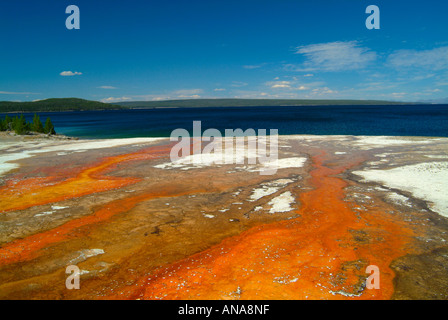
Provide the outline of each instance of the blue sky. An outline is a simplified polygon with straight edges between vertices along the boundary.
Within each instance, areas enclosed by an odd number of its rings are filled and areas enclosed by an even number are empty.
[[[199,98],[287,98],[310,99],[374,99],[412,101],[435,100],[448,98],[448,2],[438,0],[413,1],[393,0],[325,0],[265,1],[261,0],[187,1],[49,0],[30,1],[15,0],[0,2],[0,100],[29,101],[57,97],[76,97],[107,102]],[[65,8],[70,5],[78,5],[81,15],[81,30],[67,30]],[[377,5],[380,10],[380,30],[368,30],[364,23],[368,16],[365,12],[367,5]]]

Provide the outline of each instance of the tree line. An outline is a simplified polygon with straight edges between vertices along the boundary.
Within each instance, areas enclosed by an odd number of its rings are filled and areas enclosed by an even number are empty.
[[[0,117],[0,131],[14,131],[16,134],[21,135],[27,134],[31,132],[41,133],[53,135],[57,133],[56,132],[50,118],[48,116],[44,126],[41,120],[39,115],[35,114],[32,122],[27,122],[23,114],[19,116],[17,115],[13,117],[6,115],[2,120]]]
[[[0,113],[12,113],[31,112],[35,113],[42,112],[65,111],[76,111],[99,110],[109,110],[128,109],[125,107],[104,103],[97,101],[92,101],[74,98],[54,98],[44,100],[29,102],[20,102],[0,101]]]

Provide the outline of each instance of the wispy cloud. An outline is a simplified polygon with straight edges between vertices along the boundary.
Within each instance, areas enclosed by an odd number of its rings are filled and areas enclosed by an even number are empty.
[[[299,97],[296,93],[292,92],[271,93],[255,90],[256,91],[244,90],[240,90],[242,91],[237,91],[233,97],[233,98],[242,99],[261,99],[259,98],[268,99],[292,99],[299,98]]]
[[[110,86],[98,86],[100,87],[96,87],[100,89],[106,89],[111,90],[118,89],[116,87]]]
[[[150,94],[146,95],[132,95],[120,97],[110,97],[100,100],[101,102],[110,103],[116,102],[135,101],[157,101],[173,99],[173,97],[166,95],[161,95]]]
[[[183,90],[178,90],[171,93],[170,96],[175,98],[176,99],[197,99],[201,98],[201,94],[203,93],[203,89],[181,89]]]
[[[316,88],[311,91],[310,95],[314,97],[325,97],[329,98],[329,97],[333,98],[338,92],[337,90],[333,90],[327,87],[323,87],[321,88]]]
[[[12,92],[4,91],[0,91],[0,94],[11,95],[38,95],[41,93],[27,92]]]
[[[448,46],[426,50],[398,50],[389,55],[388,60],[388,64],[398,69],[417,68],[421,68],[427,71],[430,70],[437,71],[441,70],[448,69]]]
[[[292,77],[292,79],[287,81],[285,80],[278,80],[278,77],[276,77],[277,80],[273,81],[269,81],[264,84],[271,89],[277,90],[275,92],[281,91],[284,92],[304,91],[323,87],[326,83],[320,81],[310,82],[299,81],[296,77]]]
[[[173,94],[182,96],[195,95],[201,94],[203,93],[203,89],[180,89],[182,90],[177,90],[173,92]]]
[[[102,99],[101,102],[107,103],[122,102],[126,101],[130,101],[134,100],[130,97],[110,97],[108,98]]]
[[[199,95],[193,94],[195,95],[180,95],[175,98],[188,99],[198,99],[202,97]]]
[[[219,92],[226,91],[226,89],[224,88],[215,88],[214,90],[215,92]]]
[[[233,81],[231,85],[233,87],[241,87],[249,85],[247,84],[249,83],[238,81]]]
[[[82,73],[80,72],[64,71],[59,74],[62,76],[73,76],[82,75]]]
[[[357,41],[349,41],[345,42],[336,42],[313,44],[305,46],[296,47],[296,54],[302,54],[306,59],[304,63],[297,66],[291,65],[287,65],[288,68],[303,72],[316,71],[331,72],[361,69],[367,67],[369,63],[376,59],[376,53],[371,51],[367,48],[360,46]]]
[[[291,82],[289,81],[269,81],[271,82],[267,82],[266,85],[274,89],[277,88],[290,88],[291,86]]]
[[[197,99],[201,98],[201,94],[203,93],[203,89],[181,89],[177,90],[164,94],[156,94],[134,95],[129,95],[121,97],[110,97],[102,99],[101,102],[110,103],[116,102],[133,101],[160,101],[164,100],[187,99]]]
[[[266,65],[266,63],[261,63],[263,64],[255,65],[243,65],[243,68],[248,69],[257,69],[262,67]]]

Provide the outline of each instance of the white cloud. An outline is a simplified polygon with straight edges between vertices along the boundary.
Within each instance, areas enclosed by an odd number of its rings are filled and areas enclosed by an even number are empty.
[[[226,89],[224,88],[215,88],[214,91],[217,92],[226,91]]]
[[[185,99],[197,99],[202,97],[197,93],[201,93],[204,91],[201,89],[183,89],[170,92],[167,94],[157,94],[135,95],[131,95],[120,97],[112,97],[106,98],[101,100],[101,102],[110,103],[114,102],[135,101],[160,101],[164,100]]]
[[[400,98],[401,98],[405,97],[407,93],[405,92],[394,92],[390,94],[391,97],[399,99]]]
[[[269,81],[265,83],[265,85],[272,89],[284,89],[282,90],[277,90],[275,91],[276,95],[279,91],[285,92],[288,91],[292,92],[297,91],[303,91],[321,87],[326,84],[323,82],[307,82],[307,83],[297,80],[297,78],[293,77],[293,80],[289,81]]]
[[[312,77],[315,75],[313,74],[309,74],[311,73],[303,75],[303,77]]]
[[[331,88],[325,87],[321,87],[323,88],[317,88],[313,89],[311,93],[314,96],[324,97],[323,96],[329,97],[333,97],[333,95],[338,94],[338,91],[330,89]]]
[[[262,98],[277,99],[305,99],[312,98],[318,96],[328,95],[330,98],[338,92],[330,89],[326,87],[316,87],[318,83],[313,83],[304,85],[300,85],[296,83],[291,82],[290,88],[286,88],[282,90],[276,89],[277,88],[272,89],[269,83],[265,83],[266,87],[272,90],[267,91],[263,91],[255,90],[251,91],[247,90],[239,90],[233,91],[234,95],[233,98],[250,99]]]
[[[64,71],[59,74],[62,76],[71,76],[82,75],[82,73],[80,72]]]
[[[186,96],[191,95],[195,95],[203,93],[203,90],[201,89],[181,89],[183,90],[178,90],[173,92],[173,94],[178,95]]]
[[[202,97],[199,95],[180,95],[178,96],[177,97],[177,98],[188,99],[198,99]]]
[[[12,92],[4,91],[0,91],[0,94],[11,95],[37,95],[41,93],[25,92]]]
[[[96,88],[103,89],[109,89],[113,90],[114,89],[118,89],[116,87],[110,86],[101,86]]]
[[[244,65],[243,68],[248,69],[257,69],[262,67],[266,64],[264,62],[263,64],[255,65]]]
[[[249,84],[244,82],[238,81],[233,81],[231,85],[233,87],[241,87],[246,86]]]
[[[267,82],[266,85],[270,86],[270,87],[275,89],[276,88],[290,88],[290,82],[288,81],[269,81],[271,82]]]
[[[273,94],[265,92],[255,91],[238,91],[233,97],[233,98],[242,99],[256,99],[261,98],[268,99],[291,99],[298,98],[297,94],[290,92],[280,92],[277,94]]]
[[[389,55],[388,59],[388,63],[392,66],[398,69],[413,68],[421,68],[426,71],[431,70],[439,70],[448,69],[448,46],[444,46],[446,47],[442,47],[429,50],[398,50]]]
[[[147,95],[134,95],[129,97],[131,97],[133,101],[155,101],[170,100],[174,99],[174,97],[170,95],[164,94],[149,94]]]
[[[306,60],[303,64],[298,66],[288,65],[286,66],[299,71],[305,72],[310,71],[321,71],[328,72],[352,70],[361,69],[367,67],[368,64],[376,59],[376,53],[372,52],[368,48],[360,47],[356,41],[349,41],[345,42],[334,42],[308,45],[297,47],[296,53],[305,56]]]
[[[197,99],[201,98],[200,94],[204,93],[202,89],[181,89],[183,90],[178,90],[173,92],[174,95],[176,95],[176,98],[185,99]]]
[[[102,98],[101,102],[108,103],[119,102],[130,101],[133,99],[130,97],[111,97],[103,99]]]

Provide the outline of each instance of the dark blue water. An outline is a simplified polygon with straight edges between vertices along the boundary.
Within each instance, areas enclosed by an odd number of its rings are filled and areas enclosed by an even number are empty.
[[[219,129],[224,136],[224,129],[278,129],[280,135],[299,134],[338,135],[379,135],[402,136],[431,136],[448,137],[448,105],[405,105],[401,106],[320,106],[286,107],[232,107],[158,109],[102,111],[62,112],[39,113],[43,122],[49,115],[56,129],[57,133],[85,138],[116,138],[139,137],[169,137],[173,129],[184,128],[191,132],[193,121],[198,120],[202,121],[202,130],[213,128]],[[31,122],[33,114],[25,114],[26,118]]]

